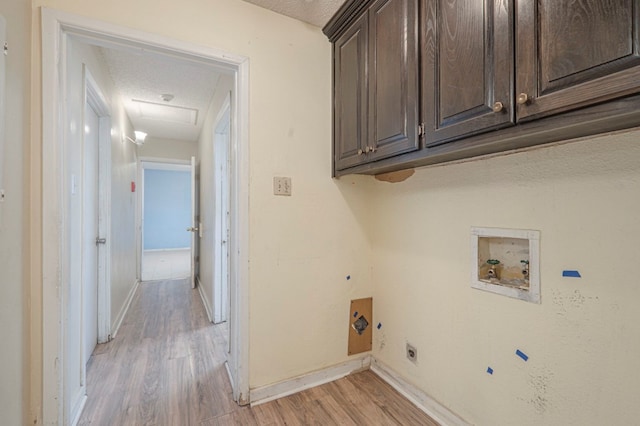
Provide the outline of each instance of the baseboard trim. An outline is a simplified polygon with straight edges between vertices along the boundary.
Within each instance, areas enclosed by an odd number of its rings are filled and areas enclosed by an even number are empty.
[[[111,339],[115,338],[118,331],[125,317],[125,316],[129,309],[140,283],[140,282],[137,278],[129,293],[112,327]]]
[[[310,373],[270,385],[260,387],[250,390],[250,405],[254,406],[297,393],[304,390],[337,380],[354,373],[369,369],[371,360],[370,354],[366,356],[351,360]]]
[[[86,393],[79,397],[80,398],[76,406],[72,410],[74,411],[73,416],[71,423],[72,426],[76,426],[78,423],[85,407],[88,398],[86,394]]]
[[[421,390],[409,383],[397,373],[387,366],[374,358],[372,357],[370,369],[373,372],[404,396],[420,409],[443,426],[471,426],[471,424],[466,422],[451,411]]]
[[[200,277],[196,275],[196,281],[197,285],[196,286],[198,290],[205,309],[208,318],[211,323],[213,322],[213,318],[211,308],[206,297],[206,295],[204,292],[203,287],[201,284]]]

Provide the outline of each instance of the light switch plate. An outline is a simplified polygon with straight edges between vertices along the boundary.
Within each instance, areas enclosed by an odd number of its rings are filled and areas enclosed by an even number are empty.
[[[274,195],[291,196],[292,190],[292,185],[290,177],[274,177],[273,185],[274,187]]]

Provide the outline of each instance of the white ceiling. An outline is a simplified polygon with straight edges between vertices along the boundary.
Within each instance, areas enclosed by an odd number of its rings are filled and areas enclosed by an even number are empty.
[[[135,130],[147,132],[149,138],[160,138],[187,141],[197,141],[202,129],[203,122],[220,76],[215,70],[203,64],[194,63],[144,51],[99,47],[100,51]],[[324,26],[346,0],[244,0],[273,11],[320,27]],[[164,94],[170,94],[174,96],[170,102],[165,102],[160,96]],[[155,110],[154,114],[140,109],[141,104]],[[183,121],[184,117],[195,118],[195,123],[188,124]]]
[[[150,137],[188,141],[197,141],[201,131],[205,116],[214,93],[220,74],[205,65],[190,62],[148,52],[136,52],[106,48],[99,48],[104,58],[116,88],[120,95],[128,115],[135,129],[146,132]],[[161,97],[162,93],[175,96],[170,102],[165,102]],[[140,104],[150,108],[141,111]],[[195,123],[187,123],[188,119],[194,119]]]
[[[346,0],[243,0],[248,2],[276,12],[311,24],[319,27],[323,27]]]

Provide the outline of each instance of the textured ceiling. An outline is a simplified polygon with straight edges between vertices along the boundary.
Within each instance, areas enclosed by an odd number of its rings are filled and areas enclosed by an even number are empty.
[[[244,0],[246,1],[281,14],[312,24],[319,27],[323,27],[346,0]]]
[[[136,130],[144,131],[151,137],[191,141],[196,141],[199,137],[207,110],[213,96],[220,75],[207,66],[146,52],[142,53],[104,48],[100,48],[116,88],[122,99],[128,116]],[[162,108],[162,114],[155,119],[148,112],[140,110],[139,103],[131,100],[142,101],[172,108]],[[180,123],[179,115],[184,115],[185,108],[197,110],[195,124]],[[169,102],[162,101],[161,94],[170,94],[175,97]],[[176,113],[174,120],[171,115],[172,110]]]

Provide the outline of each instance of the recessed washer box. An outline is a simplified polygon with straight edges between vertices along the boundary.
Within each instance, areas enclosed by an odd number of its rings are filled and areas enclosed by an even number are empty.
[[[540,231],[513,229],[471,227],[471,287],[534,303],[540,303],[539,245]]]

